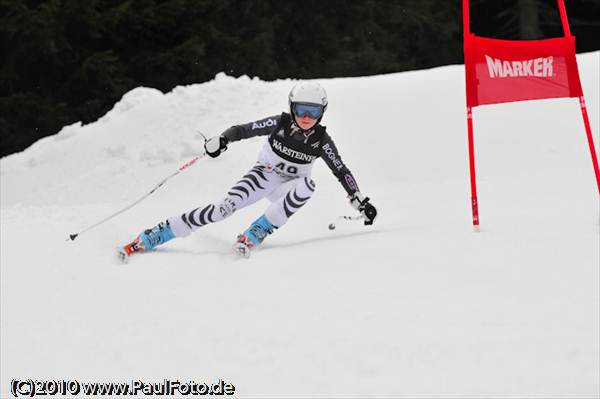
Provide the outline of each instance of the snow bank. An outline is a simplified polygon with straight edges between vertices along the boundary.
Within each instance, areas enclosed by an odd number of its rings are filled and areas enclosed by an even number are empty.
[[[236,144],[216,160],[205,159],[180,175],[135,208],[70,243],[66,237],[132,202],[202,149],[203,139],[197,134],[216,135],[229,126],[285,111],[292,80],[268,82],[219,74],[210,82],[178,88],[164,94],[148,87],[131,90],[100,121],[87,125],[76,123],[14,155],[1,159],[1,396],[5,398],[12,378],[67,378],[94,381],[173,378],[201,380],[224,379],[234,384],[239,397],[406,396],[508,396],[597,397],[599,393],[599,201],[577,100],[560,99],[477,108],[475,115],[482,234],[471,233],[470,219],[463,67],[453,66],[430,70],[370,77],[321,80],[331,100],[324,122],[362,189],[381,211],[374,227],[342,222],[333,233],[326,226],[339,215],[353,213],[340,186],[327,168],[318,162],[313,173],[318,191],[302,211],[267,240],[249,261],[237,261],[230,253],[231,240],[266,208],[264,201],[241,211],[233,217],[122,265],[115,262],[112,249],[156,222],[219,198],[254,162],[262,138]],[[599,52],[578,56],[593,132],[599,145]]]

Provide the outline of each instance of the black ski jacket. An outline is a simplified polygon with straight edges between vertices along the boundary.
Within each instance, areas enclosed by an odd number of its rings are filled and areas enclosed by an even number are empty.
[[[286,112],[279,115],[273,116],[250,123],[233,126],[220,135],[233,142],[257,136],[268,136],[268,143],[271,151],[276,155],[273,167],[280,172],[293,175],[299,170],[310,170],[316,158],[322,158],[350,196],[359,191],[358,186],[351,172],[342,161],[334,142],[327,132],[326,127],[319,124],[307,131],[302,131],[293,123],[291,115]]]

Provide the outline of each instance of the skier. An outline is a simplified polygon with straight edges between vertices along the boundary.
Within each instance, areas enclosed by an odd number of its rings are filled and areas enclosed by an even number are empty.
[[[265,213],[253,222],[237,239],[233,249],[242,256],[248,257],[251,249],[257,247],[266,237],[285,224],[311,197],[315,189],[315,184],[311,178],[312,167],[317,158],[322,158],[346,190],[352,206],[363,215],[365,225],[372,225],[377,215],[376,208],[360,192],[354,177],[342,161],[332,139],[320,123],[328,104],[326,91],[317,82],[301,82],[294,86],[288,96],[290,113],[284,113],[254,122],[231,127],[218,136],[212,137],[205,142],[206,155],[215,158],[224,152],[230,143],[257,136],[268,136],[255,165],[227,193],[222,200],[167,219],[151,229],[145,230],[131,243],[123,247],[121,254],[124,259],[136,252],[148,251],[177,237],[184,237],[208,224],[220,221],[230,216],[236,211],[267,197],[271,202]]]

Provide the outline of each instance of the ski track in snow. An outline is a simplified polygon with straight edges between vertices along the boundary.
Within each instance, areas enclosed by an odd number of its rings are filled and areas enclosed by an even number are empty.
[[[1,159],[1,397],[9,397],[11,379],[78,379],[82,381],[160,381],[164,378],[213,382],[221,378],[235,385],[238,397],[404,396],[409,397],[599,397],[600,216],[598,194],[578,103],[571,98],[480,107],[473,111],[482,233],[471,231],[463,66],[450,66],[429,70],[368,77],[321,80],[331,101],[323,121],[364,194],[372,198],[380,213],[374,227],[335,218],[354,214],[340,185],[321,161],[314,166],[315,194],[308,204],[247,260],[235,258],[230,249],[235,237],[268,206],[264,200],[219,223],[120,265],[113,250],[161,220],[218,199],[253,165],[264,137],[235,143],[219,159],[202,159],[131,210],[68,243],[67,237],[138,199],[201,150],[204,141],[196,132],[214,135],[233,125],[284,112],[293,80],[269,81],[219,74],[211,82],[178,88],[168,93],[141,87],[128,92],[104,117],[89,125],[74,124],[18,153]],[[577,56],[597,148],[599,144],[599,52]]]

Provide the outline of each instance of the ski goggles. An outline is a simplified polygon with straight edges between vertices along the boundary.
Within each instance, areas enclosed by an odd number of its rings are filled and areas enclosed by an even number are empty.
[[[323,114],[323,107],[319,105],[299,103],[295,103],[293,107],[293,111],[295,115],[301,118],[307,116],[313,119],[319,119]]]

